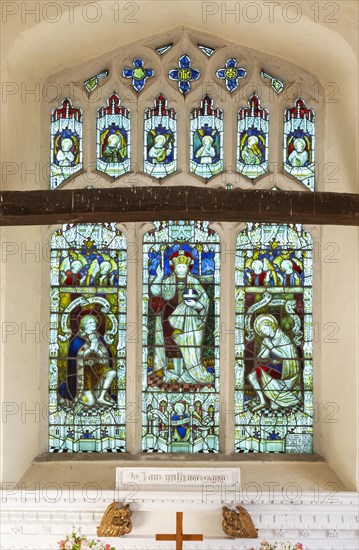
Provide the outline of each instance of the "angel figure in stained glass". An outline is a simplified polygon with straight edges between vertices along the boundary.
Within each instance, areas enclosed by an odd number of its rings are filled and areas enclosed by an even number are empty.
[[[175,403],[173,407],[174,413],[171,417],[171,429],[172,441],[185,441],[189,438],[191,431],[189,426],[190,422],[190,418],[186,411],[186,403],[180,401]]]
[[[124,137],[121,133],[113,133],[108,136],[107,140],[107,144],[104,142],[103,155],[103,160],[107,163],[119,163],[124,161],[127,157],[127,145],[126,141]]]
[[[257,365],[247,377],[258,398],[251,407],[253,412],[267,407],[268,403],[273,410],[283,407],[292,407],[300,403],[302,397],[300,385],[300,363],[296,346],[291,339],[279,326],[277,319],[272,314],[259,314],[254,323],[254,331],[260,340]]]
[[[172,160],[172,154],[173,144],[174,138],[172,134],[158,134],[153,130],[151,130],[148,135],[148,141],[153,144],[149,149],[148,154],[149,160],[151,160],[154,164],[159,163],[164,163],[167,161]]]
[[[308,153],[306,150],[306,143],[304,139],[300,138],[293,139],[293,147],[294,147],[293,151],[289,154],[288,158],[288,162],[294,167],[301,167],[305,166],[308,160]]]
[[[79,286],[83,284],[86,278],[86,273],[84,269],[87,263],[87,259],[80,253],[73,252],[69,252],[65,250],[62,254],[60,266],[59,270],[60,274],[61,283],[67,286]]]
[[[278,276],[273,265],[267,257],[260,258],[260,254],[256,253],[246,261],[245,268],[246,283],[250,286],[272,286],[277,284],[278,280]]]
[[[78,137],[69,130],[65,130],[65,131],[59,134],[55,137],[54,144],[54,153],[55,157],[54,162],[56,166],[63,167],[71,167],[79,162],[78,153],[79,155],[79,142]]]
[[[87,278],[87,284],[91,286],[110,286],[114,284],[115,280],[115,274],[117,269],[117,265],[116,260],[107,254],[103,254],[100,258],[97,257],[92,261],[88,271]],[[101,261],[100,263],[99,258]]]
[[[202,138],[201,143],[202,141],[202,146],[198,149],[195,155],[196,157],[200,159],[201,164],[211,164],[216,154],[215,150],[213,146],[213,139],[210,135],[206,135]]]
[[[193,265],[193,259],[190,253],[184,250],[180,250],[171,255],[170,265],[173,271],[171,275],[164,277],[164,270],[159,263],[155,276],[150,288],[152,294],[151,307],[155,314],[155,346],[154,371],[165,370],[165,379],[171,380],[174,375],[180,382],[208,384],[213,383],[214,377],[202,364],[202,344],[204,336],[209,303],[209,297],[200,282],[190,271]],[[175,375],[167,370],[166,356],[172,360],[175,366]]]
[[[241,156],[244,164],[249,165],[258,165],[262,163],[262,151],[259,145],[259,137],[255,135],[251,135],[253,136],[249,136],[241,152]]]
[[[203,165],[207,165],[209,170],[212,171],[212,165],[217,163],[220,158],[220,137],[218,131],[206,125],[194,133],[193,142],[194,162]]]
[[[282,281],[285,286],[299,286],[301,283],[301,272],[300,268],[290,260],[289,259],[285,259],[279,264],[283,274],[281,275]],[[299,268],[299,273],[298,271]]]
[[[71,138],[63,138],[60,144],[60,148],[55,156],[59,166],[72,166],[74,162],[75,158],[74,154],[71,150],[73,147],[73,143]]]

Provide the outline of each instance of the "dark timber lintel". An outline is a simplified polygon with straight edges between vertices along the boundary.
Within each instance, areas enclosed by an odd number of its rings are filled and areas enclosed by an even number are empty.
[[[50,191],[5,191],[0,193],[0,226],[45,225],[67,223],[112,222],[133,222],[163,220],[201,220],[231,222],[243,221],[300,223],[324,225],[359,225],[359,195],[343,193],[253,190],[217,189],[184,186],[172,187],[148,187],[62,190]]]

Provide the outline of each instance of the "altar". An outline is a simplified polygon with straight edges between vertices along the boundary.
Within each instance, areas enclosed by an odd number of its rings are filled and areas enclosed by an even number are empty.
[[[156,535],[175,535],[178,531],[178,513],[182,514],[184,535],[203,535],[203,540],[183,540],[183,550],[219,550],[259,548],[261,540],[265,539],[271,542],[289,541],[293,544],[301,542],[305,550],[357,550],[358,530],[358,494],[354,492],[319,493],[307,492],[295,494],[288,490],[275,491],[269,487],[268,491],[253,491],[249,486],[241,485],[240,468],[205,467],[177,468],[135,466],[116,469],[116,486],[114,490],[102,490],[88,486],[86,490],[74,490],[73,484],[69,482],[68,488],[60,490],[49,485],[46,489],[26,491],[21,486],[1,491],[1,550],[56,550],[59,541],[74,529],[80,529],[81,533],[91,538],[96,538],[97,529],[108,506],[112,503],[128,504],[132,511],[132,532],[122,537],[101,537],[102,541],[110,544],[118,550],[175,550],[176,539],[156,540]],[[248,511],[258,532],[258,539],[231,539],[222,531],[222,506],[235,509],[235,505],[241,505]]]

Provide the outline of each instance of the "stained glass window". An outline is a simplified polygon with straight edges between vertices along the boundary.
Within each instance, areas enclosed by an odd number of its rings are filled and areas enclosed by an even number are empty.
[[[99,84],[99,80],[107,78],[109,76],[109,72],[107,69],[96,75],[91,77],[85,81],[84,81],[83,85],[87,92],[90,94],[96,89]]]
[[[51,246],[51,307],[50,340],[49,407],[49,450],[53,452],[123,452],[125,448],[125,370],[126,350],[125,346],[126,324],[126,243],[124,235],[112,224],[93,224],[65,225],[53,234]]]
[[[243,67],[237,68],[237,61],[235,58],[231,58],[226,61],[225,67],[217,70],[216,74],[217,78],[224,80],[226,87],[229,92],[233,92],[238,88],[239,79],[245,78],[247,71]]]
[[[238,114],[238,124],[237,167],[237,171],[249,178],[254,179],[264,174],[268,171],[268,140],[269,118],[268,110],[261,107],[260,103],[260,99],[256,94],[252,94],[248,101],[248,107],[239,109]]]
[[[284,139],[283,143],[284,165],[284,169],[289,173],[308,187],[312,191],[314,191],[315,183],[315,116],[313,108],[307,108],[304,99],[301,98],[295,101],[293,108],[286,109],[284,113]]]
[[[154,108],[148,108],[144,114],[144,172],[153,177],[160,179],[176,171],[177,165],[177,116],[174,108],[167,108],[167,99],[161,94],[156,97],[154,104]]]
[[[51,189],[55,189],[65,180],[69,178],[82,168],[82,113],[80,109],[74,107],[69,99],[65,99],[62,103],[61,107],[53,110],[51,120],[51,160],[50,158],[51,172],[50,181]]]
[[[124,107],[120,107],[120,97],[114,92],[108,99],[106,107],[101,107],[97,112],[97,169],[102,172],[114,178],[118,177],[130,171],[130,149],[131,145],[130,132],[130,112]]]
[[[168,75],[171,80],[178,82],[178,88],[180,92],[184,95],[190,91],[191,87],[191,82],[200,79],[200,71],[191,67],[192,63],[190,58],[186,53],[179,58],[178,63],[178,69],[173,69],[169,71]]]
[[[173,43],[170,43],[160,47],[156,48],[156,52],[161,56],[168,52],[171,48],[173,45]]]
[[[144,286],[143,317],[143,451],[150,452],[179,453],[218,452],[219,388],[219,239],[217,234],[209,228],[208,222],[172,221],[155,223],[155,228],[145,234],[143,250],[143,282]]]
[[[206,95],[201,101],[200,106],[191,111],[190,130],[191,134],[190,141],[190,171],[195,174],[203,178],[207,179],[219,173],[223,170],[223,109],[213,107],[213,99]]]
[[[133,60],[133,69],[129,68],[123,69],[123,78],[132,78],[132,84],[134,88],[139,93],[144,87],[148,78],[153,77],[155,73],[153,69],[149,69],[144,67],[144,62],[141,58],[137,58]]]
[[[242,452],[312,453],[313,416],[312,381],[312,238],[300,225],[249,224],[247,229],[238,234],[236,249],[236,325],[235,348],[236,363],[235,368],[235,451]]]
[[[278,94],[283,91],[284,87],[284,83],[280,80],[272,75],[262,70],[260,72],[261,77],[270,81],[272,89]]]
[[[198,44],[197,46],[206,56],[211,57],[213,54],[215,50],[213,48],[203,45]]]

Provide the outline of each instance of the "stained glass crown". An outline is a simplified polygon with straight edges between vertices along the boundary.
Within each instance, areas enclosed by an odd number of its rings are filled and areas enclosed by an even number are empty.
[[[173,265],[182,264],[191,265],[193,262],[193,260],[189,253],[183,250],[179,250],[177,254],[176,252],[171,258],[171,262]]]

